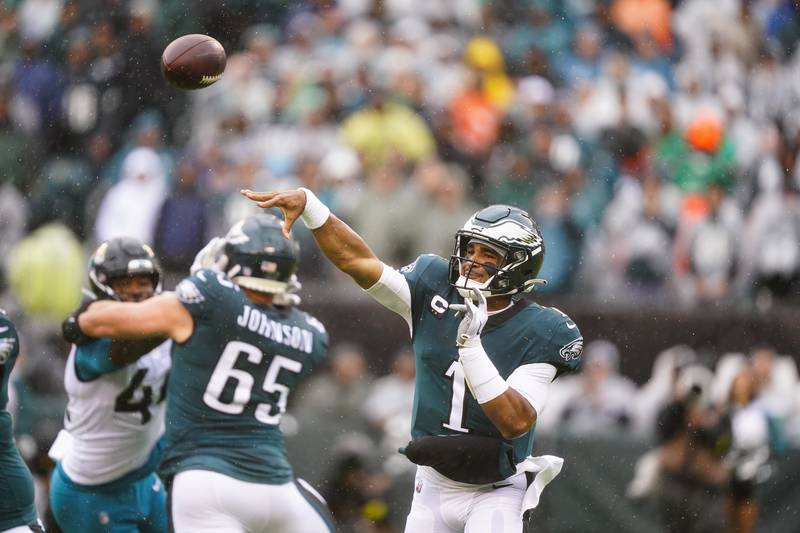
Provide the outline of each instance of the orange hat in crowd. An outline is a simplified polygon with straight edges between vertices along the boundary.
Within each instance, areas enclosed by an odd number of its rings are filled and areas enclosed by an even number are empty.
[[[685,138],[687,143],[694,149],[708,153],[713,153],[717,151],[722,141],[723,135],[723,129],[721,121],[713,115],[709,114],[701,114],[691,121],[685,132]]]

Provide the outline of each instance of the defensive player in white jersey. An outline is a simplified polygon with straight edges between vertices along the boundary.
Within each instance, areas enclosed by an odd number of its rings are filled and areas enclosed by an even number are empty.
[[[287,234],[298,217],[310,228],[321,251],[339,268],[383,305],[402,316],[410,329],[417,367],[411,441],[404,452],[418,466],[412,505],[406,524],[405,533],[520,533],[533,516],[541,490],[560,470],[564,460],[551,456],[531,457],[537,415],[544,406],[550,382],[559,374],[578,368],[583,340],[575,323],[559,310],[527,302],[519,298],[543,281],[536,278],[544,257],[544,241],[536,224],[526,212],[513,206],[493,205],[476,212],[455,235],[455,248],[450,260],[428,254],[398,271],[381,262],[358,234],[330,212],[310,190],[302,189],[261,193],[242,191],[263,208],[280,208],[285,216],[284,230]]]
[[[93,296],[63,324],[65,339],[74,343],[68,358],[65,374],[65,386],[68,397],[63,429],[51,449],[51,456],[58,460],[50,485],[51,508],[58,524],[65,533],[91,533],[166,532],[168,527],[165,490],[155,471],[160,455],[160,440],[164,431],[166,381],[170,368],[170,342],[163,337],[141,341],[92,338],[81,334],[75,323],[76,317],[88,303],[97,299],[125,302],[143,301],[160,292],[160,269],[152,250],[137,239],[122,237],[100,244],[89,261],[89,282]]]
[[[139,303],[95,302],[79,317],[78,325],[84,333],[96,336],[168,336],[173,340],[171,373],[168,386],[167,421],[164,452],[158,471],[169,486],[171,524],[176,532],[210,532],[319,533],[333,531],[333,522],[322,501],[306,483],[294,479],[279,425],[290,391],[324,359],[329,343],[325,328],[312,316],[294,307],[299,300],[292,294],[299,253],[296,242],[283,236],[280,221],[272,215],[255,215],[235,224],[223,239],[214,239],[198,259],[198,267],[176,287],[175,293],[166,293]]]

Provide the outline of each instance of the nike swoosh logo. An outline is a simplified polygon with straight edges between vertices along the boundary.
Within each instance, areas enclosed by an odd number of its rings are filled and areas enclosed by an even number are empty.
[[[568,322],[567,325],[566,323],[568,329],[575,329],[577,327],[574,323],[570,325]]]
[[[8,331],[9,328],[7,327],[0,327],[0,333],[4,333],[4,332]]]
[[[496,484],[492,484],[492,489],[497,489],[512,486],[512,483],[494,483]]]

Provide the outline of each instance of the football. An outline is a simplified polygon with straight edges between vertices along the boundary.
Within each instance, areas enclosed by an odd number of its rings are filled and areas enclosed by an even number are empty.
[[[223,46],[214,38],[204,34],[189,34],[180,37],[169,43],[162,53],[161,62],[161,70],[166,80],[173,85],[181,89],[192,90],[204,88],[219,80],[222,76],[226,65],[226,53]]]

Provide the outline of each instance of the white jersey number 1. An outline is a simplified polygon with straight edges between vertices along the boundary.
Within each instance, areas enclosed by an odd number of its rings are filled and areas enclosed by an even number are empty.
[[[459,361],[454,361],[445,373],[446,377],[451,378],[453,382],[450,413],[448,421],[442,423],[442,427],[463,433],[470,433],[470,429],[463,427],[464,419],[466,408],[465,396],[467,387],[463,368]]]

